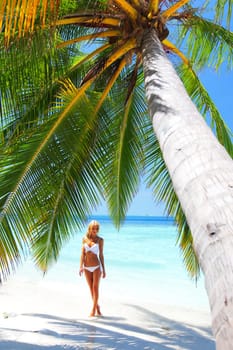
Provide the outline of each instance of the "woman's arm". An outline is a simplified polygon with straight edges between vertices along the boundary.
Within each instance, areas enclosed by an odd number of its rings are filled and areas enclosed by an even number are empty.
[[[105,278],[106,276],[105,268],[104,259],[103,248],[104,244],[104,240],[105,239],[101,238],[99,240],[99,256],[102,267],[102,277]]]
[[[80,264],[79,275],[81,276],[84,270],[85,253],[85,250],[83,245],[82,244],[81,253],[80,260]]]

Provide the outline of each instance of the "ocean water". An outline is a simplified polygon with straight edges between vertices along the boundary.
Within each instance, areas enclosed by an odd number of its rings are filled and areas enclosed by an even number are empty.
[[[168,219],[164,217],[128,217],[119,232],[113,225],[110,219],[105,216],[94,217],[100,222],[100,230],[99,235],[104,238],[104,253],[107,276],[105,280],[101,281],[101,292],[108,296],[120,298],[123,300],[126,296],[136,302],[141,299],[151,302],[173,305],[180,305],[186,307],[205,311],[209,311],[209,307],[208,300],[204,286],[204,280],[202,275],[196,284],[188,275],[182,261],[182,257],[179,248],[176,244],[177,231],[172,219]],[[51,267],[44,278],[40,272],[36,270],[31,261],[29,261],[21,267],[14,278],[21,279],[25,281],[36,281],[42,279],[49,282],[74,285],[83,288],[83,278],[78,276],[80,254],[81,248],[81,241],[85,231],[78,232],[64,247],[60,255],[58,262]]]

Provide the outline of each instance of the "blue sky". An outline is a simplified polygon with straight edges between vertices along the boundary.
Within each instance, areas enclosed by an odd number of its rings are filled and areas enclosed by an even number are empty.
[[[203,84],[209,93],[212,99],[215,103],[218,109],[229,128],[233,131],[233,71],[228,71],[224,69],[217,72],[210,70],[206,70],[200,74],[200,78]],[[145,215],[156,216],[165,215],[164,210],[164,205],[161,203],[155,203],[152,197],[151,190],[146,189],[144,185],[142,184],[139,192],[132,203],[127,215]],[[101,215],[107,215],[107,210],[105,205],[101,205],[96,212],[96,214]]]
[[[225,70],[225,69],[218,72],[210,71],[210,70],[203,72],[200,76],[201,80],[215,103],[222,116],[226,123],[230,128],[233,132],[233,71]]]

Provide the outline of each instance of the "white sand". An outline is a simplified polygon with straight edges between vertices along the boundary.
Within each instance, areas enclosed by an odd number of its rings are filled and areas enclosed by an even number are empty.
[[[85,281],[77,278],[77,284],[67,284],[63,285],[42,279],[32,282],[12,279],[0,287],[0,350],[73,350],[77,349],[120,350],[127,350],[131,349],[140,350],[169,350],[173,349],[202,350],[215,350],[215,345],[210,328],[210,316],[208,312],[175,306],[156,304],[156,302],[146,301],[146,296],[142,296],[141,300],[135,299],[130,294],[124,295],[118,295],[116,289],[113,294],[107,280],[101,282],[101,295],[100,302],[104,316],[100,318],[91,318],[87,316],[91,308],[90,296]]]

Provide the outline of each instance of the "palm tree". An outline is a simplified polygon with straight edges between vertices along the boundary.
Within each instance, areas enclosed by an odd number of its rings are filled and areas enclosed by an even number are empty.
[[[42,38],[46,44],[40,46],[40,55],[36,52],[38,74],[33,75],[19,92],[23,80],[18,81],[18,98],[12,97],[12,105],[6,105],[14,89],[9,89],[9,80],[15,88],[14,80],[4,74],[2,99],[4,120],[2,126],[2,149],[1,165],[4,170],[1,176],[2,192],[1,203],[2,211],[0,231],[1,237],[1,268],[6,272],[29,245],[38,264],[45,271],[51,259],[56,259],[64,239],[85,221],[87,216],[98,203],[102,194],[109,204],[109,210],[116,224],[123,220],[128,207],[138,188],[141,175],[146,174],[148,183],[160,199],[166,200],[168,213],[175,216],[180,234],[180,242],[188,269],[194,273],[198,268],[196,256],[204,273],[213,319],[213,329],[218,349],[231,349],[232,330],[231,323],[232,301],[233,263],[231,255],[233,197],[232,190],[232,145],[228,130],[205,89],[199,81],[194,69],[200,69],[210,61],[213,66],[220,66],[223,55],[227,54],[232,65],[232,34],[215,22],[203,19],[185,0],[170,3],[168,8],[164,1],[150,0],[79,1],[77,12],[61,19],[56,19],[57,9],[50,8],[52,31],[45,24],[45,11],[41,7],[42,28],[35,39],[30,32],[30,38],[34,46],[27,45],[27,49],[33,54]],[[17,57],[22,62],[22,53],[28,40],[28,31],[33,31],[37,3],[31,16],[24,26],[15,20],[14,25],[9,19],[11,14],[3,21],[5,46],[4,61],[8,63],[9,53]],[[197,109],[204,114],[210,113],[219,143],[216,139]],[[85,54],[82,46],[76,48],[76,44],[88,41],[97,43]],[[216,22],[223,17],[225,4],[216,4]],[[31,73],[35,60],[26,53],[28,62],[25,69]],[[143,81],[155,133],[155,137],[145,103]],[[21,38],[15,47],[11,38],[19,34]],[[170,63],[176,55],[182,63]],[[189,54],[189,59],[180,51],[179,46]],[[170,32],[173,36],[174,44],[168,38]],[[170,31],[175,22],[180,26]],[[59,67],[54,75],[54,66]],[[196,102],[196,108],[190,98]]]

